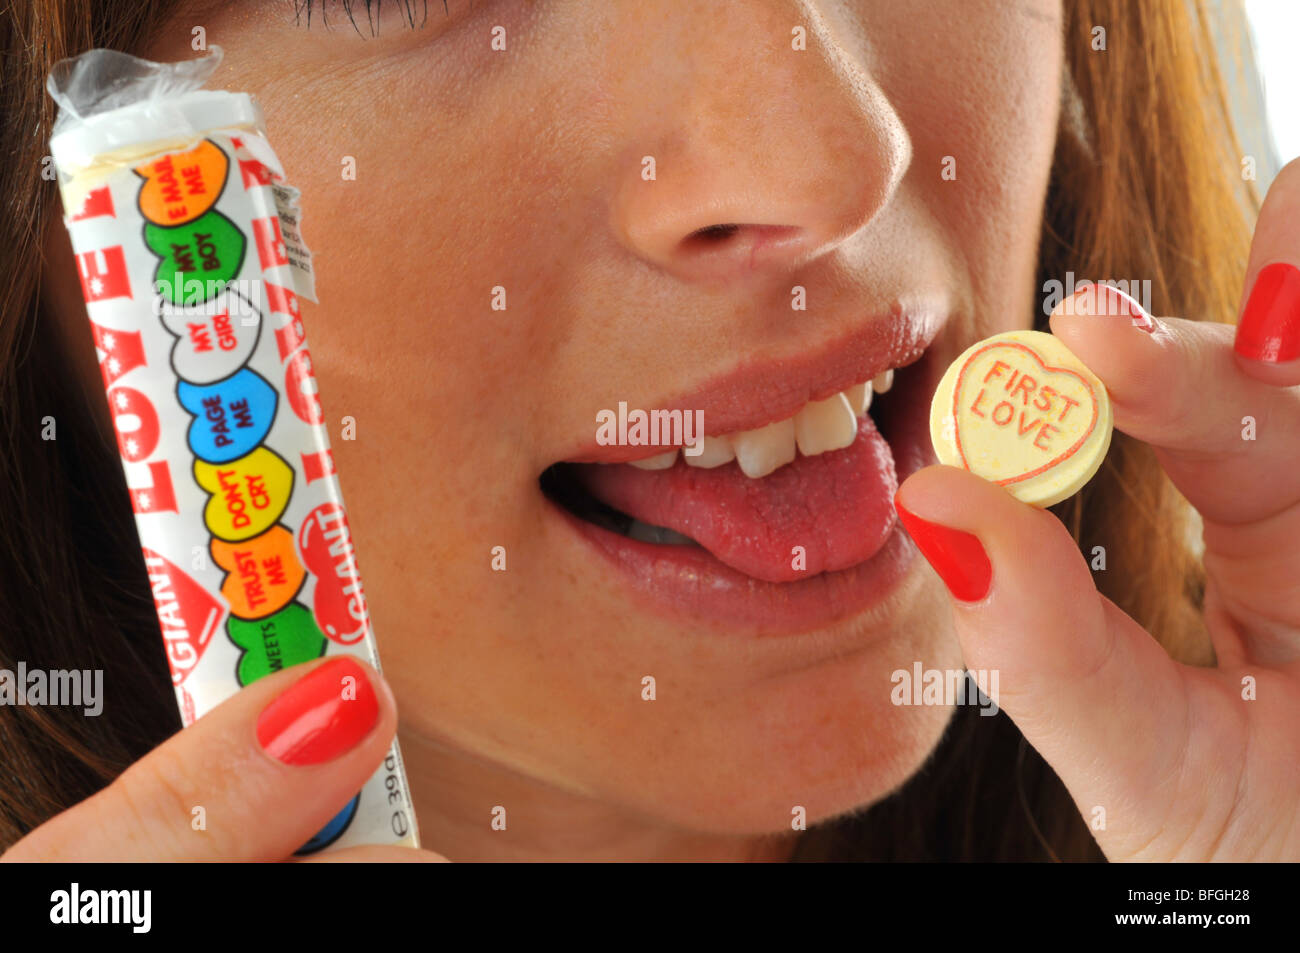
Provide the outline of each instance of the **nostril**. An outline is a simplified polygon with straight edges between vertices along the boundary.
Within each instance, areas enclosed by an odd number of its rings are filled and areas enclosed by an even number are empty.
[[[762,225],[738,223],[725,223],[702,227],[688,234],[679,244],[679,251],[687,253],[703,251],[720,250],[725,248],[751,256],[761,248],[774,251],[785,246],[797,245],[804,232],[801,228],[790,226]]]
[[[740,226],[736,224],[717,224],[698,229],[686,237],[683,241],[683,245],[689,248],[693,244],[709,245],[718,243],[729,238],[739,231]]]
[[[733,277],[767,267],[779,269],[797,265],[807,251],[809,231],[796,226],[746,223],[742,222],[723,222],[700,227],[682,235],[664,258],[685,273],[700,278],[718,278]]]

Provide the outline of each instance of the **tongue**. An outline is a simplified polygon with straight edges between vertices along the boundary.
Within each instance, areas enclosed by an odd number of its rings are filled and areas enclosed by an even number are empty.
[[[697,541],[724,564],[759,579],[775,582],[793,581],[823,572],[845,569],[867,560],[885,544],[896,517],[891,500],[898,486],[892,453],[869,416],[860,419],[857,439],[848,448],[811,457],[798,456],[793,462],[758,480],[746,477],[735,462],[709,470],[688,466],[680,457],[672,468],[656,472],[625,465],[575,465],[580,484],[596,499],[643,522],[672,529]],[[802,547],[805,563],[800,563],[795,547]]]

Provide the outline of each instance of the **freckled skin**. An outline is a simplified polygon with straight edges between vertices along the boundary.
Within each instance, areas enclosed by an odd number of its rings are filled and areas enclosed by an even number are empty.
[[[547,515],[537,476],[594,435],[594,412],[623,400],[643,408],[750,360],[793,354],[845,333],[901,297],[941,301],[951,316],[936,346],[943,367],[974,339],[1030,323],[1035,255],[1057,119],[1062,59],[1058,3],[945,0],[924,4],[886,0],[826,3],[779,0],[494,3],[430,2],[428,26],[409,32],[393,8],[382,11],[379,39],[359,38],[338,8],[330,31],[293,25],[292,5],[249,0],[182,9],[142,54],[161,60],[188,58],[194,24],[227,51],[213,85],[257,94],[291,183],[303,191],[304,234],[315,255],[319,298],[303,315],[386,674],[398,697],[403,747],[425,845],[450,857],[746,857],[761,851],[755,835],[788,831],[796,804],[812,822],[876,800],[907,780],[935,745],[951,710],[891,705],[891,671],[961,666],[940,584],[920,560],[886,602],[829,630],[761,640],[648,611],[569,530]],[[86,334],[77,299],[59,292],[68,334]],[[732,223],[789,230],[741,229],[685,241],[701,228]],[[490,809],[507,807],[508,832],[490,831]],[[808,311],[790,311],[792,286],[807,288]],[[490,50],[491,28],[506,27],[507,51]],[[807,27],[807,50],[790,49],[793,26]],[[492,572],[492,547],[505,547],[507,571]],[[355,418],[355,440],[339,439],[342,417]],[[656,678],[656,701],[641,700],[644,676]],[[506,311],[490,308],[494,287],[506,288]],[[655,180],[642,179],[643,156],[655,157]],[[88,389],[98,386],[94,363],[80,369]],[[956,180],[940,177],[947,156],[955,158]]]

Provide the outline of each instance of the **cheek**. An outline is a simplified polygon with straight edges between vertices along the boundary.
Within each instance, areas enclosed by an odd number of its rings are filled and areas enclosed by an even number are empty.
[[[909,172],[913,188],[956,248],[967,269],[981,335],[1014,326],[1027,326],[1026,296],[1033,284],[1042,211],[1056,139],[1063,63],[1059,4],[1042,0],[1018,4],[965,1],[940,3],[927,15],[952,25],[951,30],[921,31],[898,20],[912,3],[873,5],[890,40],[881,74],[882,84],[897,103],[914,144],[914,160]]]

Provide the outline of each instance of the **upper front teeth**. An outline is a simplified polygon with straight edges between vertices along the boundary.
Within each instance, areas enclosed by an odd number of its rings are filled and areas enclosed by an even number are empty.
[[[683,455],[687,465],[700,468],[714,468],[736,459],[741,470],[750,478],[761,478],[795,459],[796,449],[806,457],[850,446],[857,434],[857,419],[868,411],[873,393],[884,394],[893,384],[893,370],[889,369],[875,376],[871,381],[858,384],[827,399],[808,403],[793,416],[753,430],[703,438],[703,452],[696,456]],[[631,462],[632,466],[649,470],[667,469],[675,464],[678,450],[674,449],[651,457]]]
[[[736,458],[736,454],[732,438],[726,435],[703,437],[703,448],[700,454],[694,457],[688,456],[684,457],[690,465],[700,468],[713,468],[727,463]]]
[[[760,478],[795,459],[796,437],[795,418],[788,418],[756,429],[737,433],[731,436],[739,468],[750,478]]]
[[[845,394],[841,392],[826,400],[810,402],[793,417],[798,450],[806,456],[810,456],[846,447],[853,442],[858,429],[857,416]]]
[[[871,403],[873,391],[869,383],[860,383],[843,392],[856,416],[860,417],[867,412]]]

